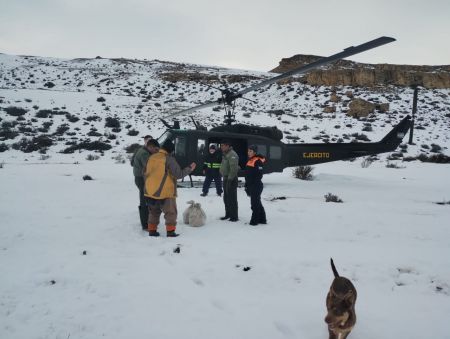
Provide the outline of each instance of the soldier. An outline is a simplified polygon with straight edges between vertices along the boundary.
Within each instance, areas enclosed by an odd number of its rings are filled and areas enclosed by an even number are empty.
[[[252,216],[249,224],[253,226],[260,224],[265,224],[267,223],[265,211],[261,201],[261,194],[263,190],[262,175],[263,177],[263,166],[266,161],[262,155],[257,154],[257,145],[250,145],[248,148],[248,159],[245,171],[245,192],[250,197],[251,201]]]
[[[212,143],[209,147],[209,152],[206,156],[203,168],[203,173],[205,174],[205,178],[204,182],[201,196],[207,196],[212,180],[214,180],[217,194],[220,197],[222,193],[222,183],[221,176],[219,170],[221,165],[222,157],[221,153],[216,150],[216,146]]]
[[[177,221],[177,208],[176,204],[177,190],[177,185],[176,181],[191,173],[195,168],[197,164],[193,163],[188,167],[181,169],[175,159],[171,154],[174,150],[174,143],[170,140],[166,140],[161,147],[158,152],[154,154],[149,158],[144,175],[145,181],[145,189],[144,194],[146,198],[149,209],[148,230],[150,236],[156,237],[160,235],[157,229],[161,213],[164,213],[167,235],[167,237],[177,237],[178,233],[175,233]]]
[[[147,141],[154,139],[149,135],[144,136],[144,145],[138,148],[133,155],[130,163],[133,168],[133,172],[135,179],[135,184],[139,191],[139,199],[140,203],[138,207],[142,229],[145,230],[147,229],[148,212],[144,196],[144,184],[145,186],[143,175],[150,153],[146,147]]]
[[[224,192],[225,216],[220,218],[222,220],[228,220],[234,222],[238,221],[238,205],[237,196],[239,161],[239,157],[233,149],[229,140],[224,140],[221,144],[222,156],[222,160],[220,168],[220,172],[223,176]]]

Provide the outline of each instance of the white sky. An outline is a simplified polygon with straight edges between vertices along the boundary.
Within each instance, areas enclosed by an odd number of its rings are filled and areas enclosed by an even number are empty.
[[[398,41],[351,58],[356,61],[378,63],[425,64],[450,64],[450,0],[444,0],[315,0],[230,0],[224,1],[204,0],[0,0],[0,52],[11,54],[22,54],[70,58],[79,57],[118,57],[155,59],[266,71],[276,67],[281,58],[299,54],[331,55],[347,47],[365,42],[384,35],[394,37]]]

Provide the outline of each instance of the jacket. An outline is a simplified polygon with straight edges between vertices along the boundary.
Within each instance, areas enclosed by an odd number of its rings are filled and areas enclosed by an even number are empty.
[[[226,178],[229,180],[236,178],[238,173],[239,167],[238,162],[239,164],[239,158],[236,152],[231,148],[230,149],[230,150],[222,155],[222,160],[220,168],[220,172],[224,178]]]
[[[249,159],[248,159],[245,170],[245,188],[248,189],[258,186],[262,184],[263,171],[263,167],[266,161],[263,155],[256,155]]]
[[[131,159],[131,166],[133,166],[133,173],[135,177],[142,177],[144,173],[145,167],[150,156],[151,155],[147,148],[143,146],[140,146],[133,155]]]
[[[158,200],[169,198],[175,198],[177,195],[177,186],[176,181],[191,173],[192,171],[190,167],[182,169],[180,167],[173,156],[169,155],[164,149],[160,149],[158,152],[149,157],[145,170],[144,177],[145,181],[144,194],[147,197]]]
[[[206,154],[204,161],[203,170],[207,172],[218,172],[220,168],[222,160],[222,156],[221,152],[216,150],[213,154],[210,153]]]

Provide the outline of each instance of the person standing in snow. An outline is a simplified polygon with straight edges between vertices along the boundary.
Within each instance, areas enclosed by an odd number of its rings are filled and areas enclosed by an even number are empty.
[[[266,161],[266,159],[261,155],[257,154],[257,145],[250,145],[247,152],[248,156],[248,159],[245,170],[245,193],[250,197],[251,201],[252,216],[249,224],[253,226],[260,224],[265,224],[267,223],[265,211],[261,201],[261,194],[263,190],[262,175],[263,177],[263,167]]]
[[[161,213],[164,213],[166,227],[167,237],[177,237],[176,229],[177,219],[177,208],[176,204],[177,190],[177,185],[176,181],[191,173],[195,168],[197,164],[193,163],[188,167],[181,169],[175,158],[171,155],[175,148],[173,142],[168,139],[161,146],[158,152],[152,155],[148,160],[144,175],[145,181],[145,188],[144,192],[149,210],[148,228],[149,236],[157,237],[161,234],[157,230]]]
[[[221,165],[222,157],[221,153],[216,150],[216,146],[212,143],[209,147],[209,151],[205,158],[203,169],[203,173],[205,174],[205,178],[204,182],[201,196],[205,196],[208,194],[211,183],[214,179],[217,195],[220,197],[222,193],[222,183],[221,176],[219,170]]]
[[[239,158],[237,154],[233,149],[229,140],[224,140],[221,144],[222,156],[222,160],[220,168],[220,172],[223,177],[224,193],[225,216],[220,218],[222,220],[228,220],[234,222],[238,221],[238,206],[237,195],[239,162]]]
[[[146,146],[148,141],[154,139],[149,135],[144,136],[144,145],[138,148],[133,155],[130,162],[133,168],[133,172],[135,180],[135,184],[139,191],[139,204],[138,208],[142,229],[147,230],[148,210],[146,204],[144,194],[144,184],[145,186],[143,175],[146,164],[150,155],[151,154]]]

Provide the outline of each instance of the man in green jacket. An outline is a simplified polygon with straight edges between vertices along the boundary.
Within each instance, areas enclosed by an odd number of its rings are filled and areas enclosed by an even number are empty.
[[[233,149],[229,140],[224,140],[221,144],[221,150],[223,154],[221,163],[220,172],[223,177],[224,192],[225,216],[220,219],[222,220],[228,220],[234,222],[238,221],[238,209],[237,192],[238,182],[239,158],[237,154]]]
[[[149,212],[145,202],[144,191],[145,181],[143,176],[148,159],[151,154],[150,150],[147,146],[148,141],[154,139],[149,135],[144,136],[144,145],[138,148],[133,155],[131,159],[131,165],[133,168],[133,172],[135,179],[135,184],[139,191],[139,199],[140,203],[138,209],[139,207],[139,212],[141,224],[143,230],[147,230],[148,220],[148,216]]]

